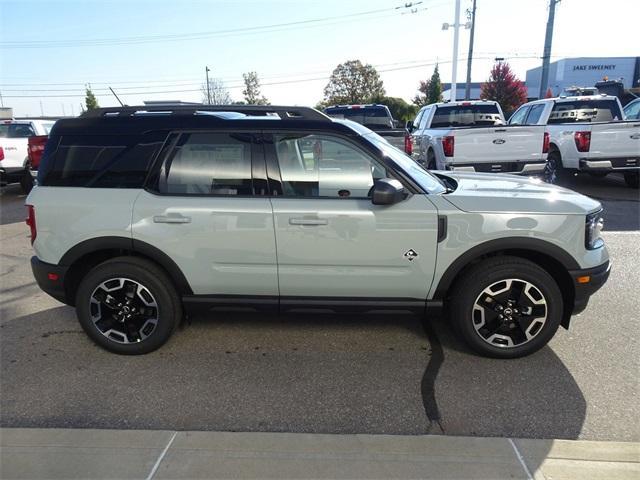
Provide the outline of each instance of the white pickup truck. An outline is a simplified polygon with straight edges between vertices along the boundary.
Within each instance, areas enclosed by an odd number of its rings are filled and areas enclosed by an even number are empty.
[[[28,166],[28,138],[37,135],[48,135],[55,121],[53,120],[37,120],[5,120],[0,122],[0,185],[19,182],[25,192],[29,192],[32,182]]]
[[[498,103],[493,101],[461,101],[455,102],[430,104],[421,109],[413,122],[407,125],[411,132],[412,150],[414,160],[431,170],[456,170],[482,172],[502,172],[529,175],[541,175],[545,168],[547,148],[545,128],[537,126],[507,126],[502,111]]]
[[[587,172],[595,176],[604,176],[612,172],[623,172],[627,185],[633,188],[638,188],[640,167],[640,120],[626,120],[619,101],[615,96],[598,95],[551,98],[534,101],[523,105],[510,117],[509,124],[516,126],[521,125],[544,126],[550,142],[548,161],[544,174],[545,180],[553,184],[563,177],[576,172]]]

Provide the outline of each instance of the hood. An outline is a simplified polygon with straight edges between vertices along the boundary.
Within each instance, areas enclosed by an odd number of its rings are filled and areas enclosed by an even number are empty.
[[[501,175],[481,173],[462,173],[448,172],[444,175],[456,181],[458,185],[455,191],[445,195],[446,199],[461,210],[474,213],[494,212],[499,213],[577,214],[585,214],[601,209],[600,203],[588,197],[568,189],[545,183],[538,179],[533,179],[511,175]]]

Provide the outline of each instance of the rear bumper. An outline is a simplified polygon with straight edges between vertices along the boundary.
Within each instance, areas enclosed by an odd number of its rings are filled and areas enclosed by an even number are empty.
[[[486,163],[447,164],[447,169],[454,171],[462,171],[488,173],[508,173],[526,175],[534,175],[541,174],[544,170],[547,161],[538,161],[532,162],[522,161],[520,162]]]
[[[594,160],[583,158],[579,160],[579,168],[581,171],[592,172],[610,172],[619,171],[623,172],[630,171],[640,171],[640,156],[638,157],[606,158]]]
[[[611,264],[608,260],[607,262],[594,268],[568,271],[573,281],[575,291],[574,302],[572,314],[577,314],[583,311],[586,307],[590,297],[605,284],[610,274]],[[589,280],[585,281],[587,276]]]
[[[62,303],[69,304],[67,296],[64,282],[68,267],[44,263],[34,255],[31,259],[31,266],[34,277],[38,285],[43,291]]]

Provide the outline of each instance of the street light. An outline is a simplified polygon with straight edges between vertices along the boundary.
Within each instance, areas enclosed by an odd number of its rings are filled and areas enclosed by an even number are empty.
[[[456,0],[455,7],[455,20],[453,24],[447,23],[446,22],[442,24],[442,30],[446,32],[450,27],[454,29],[453,62],[452,63],[452,75],[451,88],[450,101],[455,101],[457,94],[457,85],[456,81],[457,71],[459,30],[461,28],[469,29],[471,27],[471,23],[467,22],[463,24],[460,23],[460,0]]]

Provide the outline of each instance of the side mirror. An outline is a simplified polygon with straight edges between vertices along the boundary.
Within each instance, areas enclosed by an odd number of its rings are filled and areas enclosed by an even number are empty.
[[[405,127],[409,132],[412,132],[414,128],[414,126],[413,121],[410,120],[406,122]]]
[[[372,189],[371,199],[374,205],[390,205],[404,200],[406,192],[402,184],[398,180],[394,179],[384,178],[385,179],[376,180]]]

